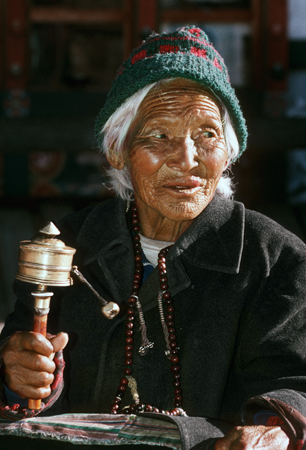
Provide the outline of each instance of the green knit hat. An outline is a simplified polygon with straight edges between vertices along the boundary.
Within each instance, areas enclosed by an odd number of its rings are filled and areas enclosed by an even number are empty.
[[[175,30],[169,33],[154,34],[147,38],[140,47],[134,50],[120,68],[108,94],[106,101],[96,120],[95,133],[99,145],[101,145],[103,137],[101,130],[108,119],[128,98],[147,85],[166,78],[187,78],[198,82],[212,91],[225,105],[231,118],[239,143],[240,148],[239,157],[245,149],[247,141],[247,128],[235,92],[230,83],[227,69],[222,58],[210,42],[204,31],[194,26],[186,26]]]

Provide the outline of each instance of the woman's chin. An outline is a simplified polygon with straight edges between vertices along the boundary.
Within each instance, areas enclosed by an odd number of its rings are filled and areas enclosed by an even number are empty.
[[[189,198],[170,200],[167,199],[163,204],[161,210],[159,211],[161,215],[168,219],[176,222],[185,221],[189,221],[195,219],[206,207],[211,199],[202,196],[200,201],[197,199]]]

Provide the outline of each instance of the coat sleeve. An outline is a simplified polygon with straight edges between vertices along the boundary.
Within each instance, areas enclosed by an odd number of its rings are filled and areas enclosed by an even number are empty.
[[[281,426],[288,435],[291,441],[294,445],[294,450],[301,450],[306,448],[306,418],[299,411],[283,401],[277,398],[284,393],[278,392],[270,392],[271,397],[265,396],[257,396],[251,399],[243,405],[240,414],[240,420],[243,425],[252,425],[254,422],[254,415],[259,410],[268,409],[274,412],[280,420],[278,420],[276,425]]]
[[[270,409],[284,420],[284,428],[296,444],[296,448],[306,448],[306,274],[306,261],[304,245],[302,242],[299,249],[284,246],[275,261],[271,261],[268,274],[257,293],[256,299],[245,315],[240,335],[236,361],[236,376],[235,385],[240,387],[241,402],[243,406],[240,413],[240,421],[244,424],[253,424],[253,415],[261,409]]]

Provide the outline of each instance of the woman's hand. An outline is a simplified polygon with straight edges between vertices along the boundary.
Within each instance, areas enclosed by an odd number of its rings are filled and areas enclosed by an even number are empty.
[[[215,445],[215,450],[282,450],[290,450],[291,448],[289,438],[285,432],[280,427],[274,426],[270,427],[264,426],[238,426],[229,431],[225,436],[217,441]]]
[[[53,373],[56,367],[53,361],[55,352],[64,349],[68,341],[68,335],[65,333],[60,333],[56,336],[49,339],[46,338],[39,333],[31,332],[16,332],[8,341],[3,352],[3,359],[5,366],[5,382],[7,387],[22,398],[41,399],[48,397],[52,391],[50,387],[54,378]]]

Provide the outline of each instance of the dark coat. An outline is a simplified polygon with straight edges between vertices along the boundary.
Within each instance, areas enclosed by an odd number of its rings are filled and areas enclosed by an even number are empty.
[[[180,350],[181,384],[183,395],[183,406],[188,415],[215,418],[234,423],[243,405],[251,399],[275,399],[291,406],[306,417],[306,247],[298,238],[271,220],[255,212],[246,210],[242,204],[216,197],[174,244],[167,256],[167,268],[170,288],[175,308],[176,335]],[[58,225],[62,232],[61,239],[77,249],[75,261],[82,273],[105,299],[114,300],[121,305],[122,315],[110,321],[102,317],[100,304],[86,286],[77,284],[71,287],[54,289],[48,328],[50,332],[66,331],[71,339],[64,353],[66,362],[65,388],[61,397],[47,413],[78,412],[108,412],[123,374],[125,355],[125,309],[132,287],[134,264],[132,241],[124,204],[120,199],[110,199],[92,209],[84,210],[67,216]],[[137,380],[141,401],[162,409],[173,408],[173,393],[171,365],[164,355],[165,342],[157,306],[158,276],[156,268],[139,291],[148,331],[148,338],[156,344],[145,357],[139,356],[137,350],[140,345],[140,333],[135,331],[135,343],[133,375]],[[32,314],[30,293],[33,287],[16,281],[15,288],[18,299],[15,312],[8,318],[2,334],[4,338],[19,329],[32,329]],[[123,404],[133,402],[127,390]],[[270,407],[261,403],[260,408]]]

